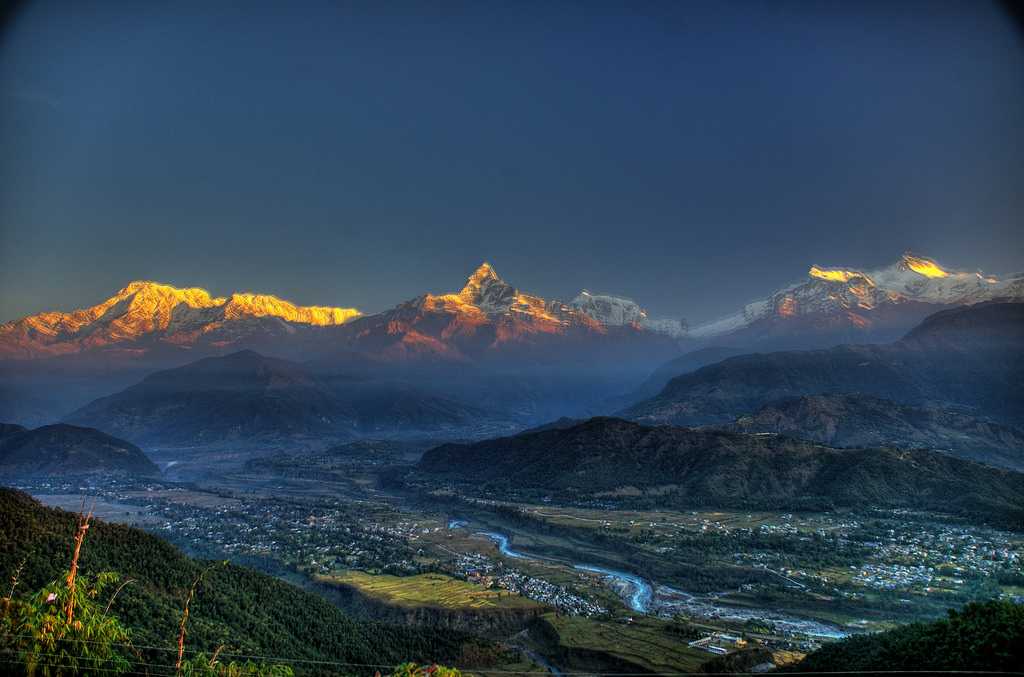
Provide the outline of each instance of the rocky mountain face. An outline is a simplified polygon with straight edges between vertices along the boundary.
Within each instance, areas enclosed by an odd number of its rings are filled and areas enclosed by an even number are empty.
[[[332,331],[338,351],[346,355],[361,354],[383,362],[425,363],[537,363],[591,362],[594,358],[646,364],[679,351],[671,336],[639,323],[625,321],[625,317],[600,313],[596,306],[579,306],[524,293],[503,280],[489,264],[484,263],[472,274],[459,292],[439,295],[426,294],[379,314],[361,318]]]
[[[722,429],[747,433],[774,433],[811,440],[836,447],[877,447],[926,448],[945,452],[963,458],[1024,472],[1024,429],[1003,425],[944,408],[915,407],[899,404],[890,400],[860,394],[805,395],[771,402],[749,416],[744,416]]]
[[[149,281],[135,281],[98,305],[70,312],[45,312],[0,325],[0,359],[34,359],[94,351],[121,352],[128,357],[140,357],[152,352],[217,351],[274,340],[287,341],[308,328],[341,325],[361,314],[352,308],[298,306],[273,296],[237,292],[228,297],[212,297],[207,291],[197,288],[182,289]]]
[[[1024,517],[1024,474],[990,467],[928,450],[836,449],[812,442],[779,436],[667,427],[649,427],[618,419],[596,418],[568,428],[554,428],[476,443],[443,445],[425,453],[411,482],[455,482],[469,491],[499,496],[509,492],[534,496],[557,495],[559,500],[625,500],[649,506],[811,509],[829,506],[882,506],[923,508],[968,514],[1004,522]]]
[[[672,379],[658,395],[626,409],[622,415],[644,423],[691,425],[731,423],[738,417],[751,414],[775,399],[821,394],[860,393],[915,406],[939,406],[1017,426],[1024,422],[1024,303],[991,302],[944,311],[933,315],[898,342],[878,345],[844,345],[824,350],[774,352],[736,356]]]
[[[0,477],[53,476],[68,477],[99,473],[123,473],[139,475],[159,475],[159,470],[137,446],[94,429],[62,424],[50,425],[30,430],[4,423],[0,429],[4,433],[0,438]]]
[[[897,262],[878,270],[864,271],[854,269],[811,266],[806,280],[777,291],[765,298],[748,304],[738,311],[719,320],[693,327],[687,334],[691,339],[734,345],[785,348],[825,346],[843,342],[870,342],[894,340],[929,315],[941,309],[996,300],[1024,301],[1024,275],[1001,279],[978,272],[957,271],[944,268],[931,259],[906,252]]]

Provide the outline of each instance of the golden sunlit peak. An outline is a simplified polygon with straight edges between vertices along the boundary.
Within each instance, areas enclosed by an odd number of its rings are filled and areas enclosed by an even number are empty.
[[[469,279],[472,280],[481,280],[490,278],[499,279],[498,275],[490,263],[485,261],[476,269]]]
[[[946,277],[950,274],[944,270],[935,262],[929,259],[913,255],[906,252],[903,256],[903,263],[911,270],[923,276],[930,278],[942,278]]]
[[[466,302],[471,302],[479,294],[482,288],[492,283],[499,283],[504,284],[504,282],[488,262],[483,262],[472,274],[468,279],[460,294]]]
[[[156,290],[168,292],[186,292],[201,293],[209,295],[208,291],[199,287],[187,288],[178,288],[168,284],[149,280],[135,280],[130,282],[122,289],[120,293],[133,293],[146,290]]]
[[[812,265],[809,271],[809,276],[829,281],[846,282],[854,278],[860,278],[870,283],[870,279],[864,274],[858,271],[853,271],[841,269],[827,269]]]
[[[362,315],[359,309],[317,306],[299,306],[272,295],[245,293],[234,293],[224,308],[225,318],[236,319],[247,317],[260,317],[269,316],[278,317],[287,321],[322,326],[339,325]]]
[[[205,308],[223,304],[226,299],[213,297],[207,290],[198,287],[188,288],[178,288],[171,285],[145,280],[137,280],[131,282],[118,293],[115,299],[124,298],[135,294],[137,299],[141,296],[150,299],[162,298],[175,300],[196,308]]]

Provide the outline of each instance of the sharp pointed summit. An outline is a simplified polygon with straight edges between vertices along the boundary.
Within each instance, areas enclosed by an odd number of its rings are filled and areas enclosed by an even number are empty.
[[[517,290],[502,279],[488,262],[484,262],[472,274],[458,296],[465,303],[475,306],[488,313],[507,311],[513,302],[517,294]]]
[[[487,280],[503,281],[490,263],[485,261],[471,274],[467,281],[467,286],[474,284],[479,284]]]
[[[475,268],[459,292],[422,295],[375,316],[367,317],[336,330],[337,346],[350,353],[367,354],[384,361],[454,361],[527,360],[534,364],[583,359],[596,351],[605,351],[619,361],[652,363],[679,350],[669,332],[655,323],[632,321],[646,316],[640,308],[602,314],[600,304],[567,303],[530,294],[507,283],[487,261]]]

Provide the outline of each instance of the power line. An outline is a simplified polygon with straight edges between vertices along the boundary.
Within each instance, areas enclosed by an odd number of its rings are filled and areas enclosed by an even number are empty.
[[[86,670],[90,671],[114,673],[118,674],[141,675],[153,674],[170,676],[176,674],[175,672],[166,673],[162,672],[153,673],[148,670],[142,671],[130,669],[127,672],[116,668],[106,668],[89,666]],[[71,664],[48,664],[47,667],[78,670],[83,669],[83,666]],[[19,665],[24,665],[24,662],[19,660],[8,660],[0,659],[0,664]],[[157,667],[169,667],[167,666],[154,666]],[[168,666],[173,669],[175,666]]]
[[[960,674],[1018,675],[1024,676],[1024,672],[1016,671],[952,670],[868,670],[846,671],[821,671],[800,673],[806,675],[844,675],[873,674],[886,675],[943,674],[955,675]],[[393,669],[396,664],[363,663],[310,659],[294,658],[275,656],[220,652],[218,656],[241,658],[266,662],[299,663],[314,665],[374,668]],[[109,645],[134,649],[144,649],[176,652],[177,648],[167,647],[155,647],[143,645],[76,638],[64,638],[55,641],[61,642],[100,643]],[[692,675],[703,675],[707,673],[681,672],[638,673],[622,672],[598,672],[603,677],[686,677]],[[491,674],[506,674],[510,675],[535,674],[530,672],[481,668],[462,668],[451,666],[462,671],[468,672],[473,671]],[[563,675],[594,675],[594,672],[558,671]],[[12,638],[34,638],[30,635],[20,635],[0,632],[0,636]],[[152,664],[141,661],[128,661],[155,667],[175,667],[156,663]],[[200,649],[186,649],[185,653],[196,655],[206,652]],[[7,653],[17,652],[17,649],[7,648],[0,651]],[[36,653],[36,655],[57,656],[61,654]],[[732,673],[745,675],[755,673]]]
[[[902,675],[935,674],[955,675],[964,674],[1001,675],[1024,675],[1024,672],[1013,671],[953,670],[858,670],[856,671],[818,671],[800,673],[806,675]],[[303,663],[321,665],[391,669],[396,666],[389,664],[376,664],[289,658],[276,656],[264,656],[219,652],[219,656],[277,661],[283,663]],[[600,673],[588,672],[558,671],[563,675],[592,675],[597,674],[604,677],[687,677],[707,674],[691,672],[660,672],[656,673],[604,672]],[[455,668],[467,672],[474,671],[489,674],[523,675],[536,673],[531,672],[480,668],[459,668]],[[130,663],[146,665],[146,667],[175,669],[175,665],[154,663],[146,663],[140,660],[133,661],[129,660]],[[135,648],[145,648],[123,643],[110,643],[111,645]],[[73,641],[94,643],[97,641],[68,638],[60,641]],[[34,655],[59,656],[62,654],[37,653]],[[0,651],[11,653],[17,651],[13,649],[0,649]],[[747,675],[758,674],[746,672],[732,674]],[[19,661],[0,661],[0,663],[19,663]],[[199,650],[188,650],[193,653],[204,653]],[[16,635],[5,634],[9,637],[27,637]],[[69,665],[56,666],[72,668],[77,666]],[[108,668],[108,672],[117,671]]]

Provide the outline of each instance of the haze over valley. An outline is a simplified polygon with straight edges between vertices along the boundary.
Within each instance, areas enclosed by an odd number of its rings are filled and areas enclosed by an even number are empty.
[[[1024,551],[1018,532],[1024,518],[1024,301],[1019,279],[952,272],[925,257],[905,255],[886,271],[866,274],[812,267],[806,281],[770,295],[771,307],[714,329],[650,318],[634,301],[586,292],[567,303],[534,297],[505,282],[489,263],[477,267],[457,294],[424,294],[375,316],[344,308],[305,308],[265,295],[212,296],[204,291],[135,281],[98,306],[66,313],[44,313],[2,325],[7,419],[41,427],[3,426],[0,466],[13,483],[49,503],[73,509],[83,490],[100,502],[102,516],[149,530],[201,557],[224,557],[301,584],[359,619],[470,633],[500,644],[489,664],[520,661],[592,669],[710,668],[712,656],[689,640],[627,657],[606,644],[583,663],[568,637],[600,635],[622,614],[640,614],[637,642],[653,633],[684,632],[740,658],[781,665],[834,640],[937,614],[945,605],[1014,594]],[[753,630],[757,639],[750,649],[721,638]],[[988,553],[982,565],[953,542]],[[841,335],[860,341],[821,348]],[[422,586],[450,586],[442,598]]]
[[[23,675],[464,677],[890,672],[1024,674],[1024,51],[1024,21],[1010,2],[776,1],[593,3],[119,3],[28,0],[0,13],[0,664]]]

